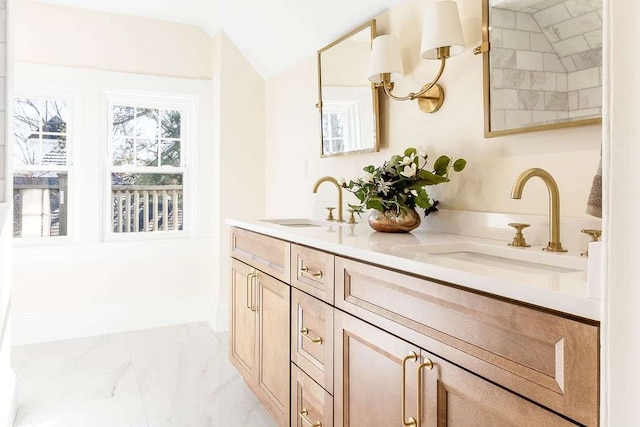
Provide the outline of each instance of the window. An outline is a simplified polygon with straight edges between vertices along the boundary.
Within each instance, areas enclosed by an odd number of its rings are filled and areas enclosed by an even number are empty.
[[[110,211],[108,229],[110,234],[137,233],[169,233],[182,232],[185,228],[185,217],[184,213],[186,176],[185,148],[188,143],[185,133],[185,124],[188,108],[175,104],[152,102],[133,102],[129,99],[109,99],[109,150],[108,177],[110,184],[109,207]]]
[[[67,236],[67,209],[68,186],[70,170],[69,152],[71,147],[70,134],[68,130],[71,102],[64,99],[48,99],[32,97],[18,97],[14,99],[12,146],[14,217],[13,228],[14,237],[34,237]]]

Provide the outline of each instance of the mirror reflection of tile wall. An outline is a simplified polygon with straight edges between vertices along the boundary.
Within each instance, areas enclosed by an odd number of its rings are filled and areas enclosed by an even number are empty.
[[[501,130],[548,124],[572,118],[592,118],[601,116],[602,104],[602,0],[492,0],[490,12],[491,72],[491,98],[492,130]]]

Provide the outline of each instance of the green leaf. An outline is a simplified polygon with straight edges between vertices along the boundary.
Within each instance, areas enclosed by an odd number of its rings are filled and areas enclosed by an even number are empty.
[[[463,171],[465,168],[467,164],[467,161],[464,159],[459,159],[455,161],[453,165],[454,171],[459,172]]]
[[[444,156],[441,156],[435,161],[434,166],[434,170],[436,174],[441,176],[446,175],[447,171],[447,169],[451,161],[451,159],[447,156],[442,155]]]
[[[418,195],[415,200],[416,205],[421,208],[426,209],[427,209],[432,206],[430,199],[430,198],[426,190],[423,189],[419,191]]]
[[[451,181],[447,177],[424,170],[420,170],[417,175],[420,179],[419,186],[422,187],[426,185],[435,185]]]
[[[367,201],[366,208],[369,209],[373,209],[379,211],[384,211],[384,207],[382,203],[379,199],[369,199],[371,200]]]
[[[375,170],[375,167],[372,165],[371,165],[364,167],[363,170],[368,173],[373,174]]]

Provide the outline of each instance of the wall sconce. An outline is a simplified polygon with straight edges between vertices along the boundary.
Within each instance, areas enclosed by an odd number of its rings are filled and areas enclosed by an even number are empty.
[[[400,101],[417,99],[420,109],[426,113],[433,113],[439,110],[444,101],[444,89],[437,83],[444,72],[446,61],[449,57],[462,53],[465,49],[464,39],[457,4],[451,0],[432,2],[425,11],[421,47],[421,57],[425,59],[436,59],[441,60],[441,67],[435,79],[430,83],[424,85],[418,93],[410,93],[406,96],[397,96],[393,94],[394,82],[402,79],[404,74],[400,52],[400,42],[394,35],[382,35],[375,38],[372,45],[369,67],[369,80],[378,88],[382,87],[384,91],[390,98]]]

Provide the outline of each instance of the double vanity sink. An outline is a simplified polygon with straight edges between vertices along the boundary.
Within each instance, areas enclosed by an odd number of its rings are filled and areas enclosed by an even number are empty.
[[[387,265],[416,274],[455,283],[461,283],[474,289],[595,320],[599,319],[599,301],[588,297],[595,292],[588,290],[587,279],[588,260],[576,251],[561,253],[546,252],[539,246],[516,248],[508,246],[508,242],[450,234],[418,231],[408,234],[390,234],[376,233],[363,222],[356,224],[341,223],[317,219],[300,218],[296,219],[266,219],[253,222],[271,230],[280,230],[280,238],[291,239],[292,233],[300,238],[318,240],[325,244],[323,248],[340,254]]]
[[[230,360],[281,427],[296,426],[350,427],[358,425],[461,426],[478,425],[597,426],[599,389],[599,301],[588,297],[587,260],[576,251],[548,253],[540,247],[514,248],[503,241],[422,230],[401,234],[374,232],[365,221],[354,224],[305,219],[226,220],[231,227],[231,297]]]

